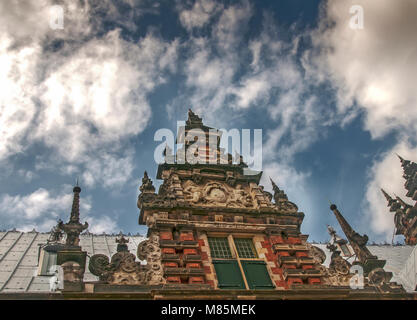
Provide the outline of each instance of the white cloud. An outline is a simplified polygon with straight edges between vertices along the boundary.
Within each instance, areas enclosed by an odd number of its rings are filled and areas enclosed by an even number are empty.
[[[25,195],[14,195],[4,194],[0,196],[0,215],[3,225],[12,226],[20,230],[31,230],[35,228],[39,231],[49,231],[52,226],[56,224],[57,219],[60,217],[65,220],[70,215],[73,196],[71,192],[71,186],[64,184],[59,192],[47,190],[43,188],[39,188],[32,193]],[[80,204],[81,220],[91,209],[91,199],[87,197],[82,199]]]
[[[402,176],[403,172],[399,158],[396,155],[396,153],[406,159],[415,160],[417,152],[417,148],[411,145],[405,141],[401,141],[390,150],[382,154],[381,157],[374,162],[369,174],[364,203],[365,219],[375,233],[385,238],[385,240],[391,242],[394,228],[394,214],[390,212],[387,206],[387,202],[380,189],[382,188],[394,198],[394,193],[410,204],[415,202],[405,196],[406,191],[404,187],[405,180]]]
[[[265,190],[272,192],[272,186],[270,180],[271,177],[280,189],[284,190],[287,194],[291,194],[295,195],[300,194],[305,194],[305,186],[306,180],[309,176],[309,173],[299,172],[289,165],[282,163],[273,162],[266,165],[263,169],[263,175],[261,179],[261,184],[265,186]]]
[[[415,88],[415,75],[417,73],[417,3],[412,0],[405,0],[397,3],[387,0],[348,0],[344,1],[328,1],[323,4],[319,27],[311,33],[313,48],[304,54],[303,62],[309,81],[327,82],[336,89],[338,113],[344,117],[340,124],[344,125],[360,114],[364,115],[364,129],[369,131],[373,138],[381,138],[394,131],[398,136],[398,143],[375,160],[369,173],[364,202],[364,223],[369,223],[373,231],[387,241],[391,241],[394,226],[393,217],[386,206],[385,199],[380,191],[381,187],[391,194],[404,195],[402,169],[395,153],[396,152],[415,161],[417,126],[417,92]],[[348,26],[352,16],[349,11],[352,5],[361,5],[364,13],[364,29],[352,29]]]
[[[134,166],[134,154],[133,150],[126,150],[123,156],[117,156],[106,153],[97,155],[96,157],[86,161],[85,170],[82,176],[83,183],[90,187],[99,182],[102,186],[112,188],[122,187],[131,177]]]
[[[298,37],[288,42],[281,39],[273,15],[264,12],[262,29],[259,35],[246,43],[245,36],[248,23],[252,15],[251,5],[245,1],[235,5],[231,5],[223,10],[219,16],[213,19],[212,29],[208,36],[196,38],[191,37],[190,46],[190,55],[185,64],[186,85],[189,90],[175,105],[191,105],[196,112],[202,115],[207,123],[215,121],[217,126],[230,126],[230,122],[251,108],[266,109],[268,118],[276,123],[277,128],[264,132],[267,136],[266,148],[263,148],[265,160],[278,159],[287,163],[293,155],[303,150],[319,137],[322,128],[330,123],[333,116],[333,110],[325,108],[310,92],[310,82],[306,81],[297,57]],[[247,61],[248,56],[252,61]]]
[[[12,2],[9,7],[1,3],[2,15],[0,19],[0,65],[2,71],[0,78],[1,91],[0,96],[0,159],[4,160],[39,143],[48,147],[52,152],[48,155],[43,155],[41,161],[36,167],[49,170],[59,166],[60,173],[71,174],[77,171],[91,172],[93,166],[102,168],[105,174],[116,173],[111,167],[122,169],[121,174],[130,173],[133,168],[132,157],[115,158],[127,139],[141,133],[147,125],[151,115],[148,96],[157,86],[165,81],[164,74],[176,71],[178,41],[166,42],[150,33],[135,42],[124,40],[118,28],[98,35],[100,19],[93,15],[104,8],[108,9],[105,19],[113,19],[121,23],[120,14],[116,6],[106,1],[101,3],[64,1],[64,30],[53,30],[49,27],[50,7],[55,2],[47,0],[29,4],[23,1]],[[112,183],[122,183],[119,175]],[[98,163],[99,159],[110,164]]]
[[[88,217],[89,227],[89,232],[96,234],[109,233],[113,233],[117,232],[118,228],[117,222],[114,219],[107,216],[100,215],[100,217]]]
[[[179,18],[182,25],[189,31],[195,28],[200,28],[204,26],[209,22],[211,17],[216,13],[223,8],[223,5],[211,0],[198,0],[194,2],[194,5],[189,9],[185,9],[182,3],[179,8]]]
[[[19,169],[17,172],[18,175],[27,183],[31,182],[33,178],[37,177],[38,175],[32,171],[30,170]]]
[[[45,80],[40,87],[40,100],[44,106],[39,115],[37,129],[32,138],[43,141],[49,146],[57,150],[62,156],[71,161],[75,160],[90,150],[106,146],[126,137],[136,135],[143,131],[147,124],[151,112],[146,95],[164,80],[158,71],[171,66],[176,44],[171,47],[150,35],[143,39],[137,44],[132,44],[121,39],[119,30],[110,31],[103,39],[95,39],[88,42],[70,57],[57,57],[57,62],[62,62]]]
[[[50,231],[52,227],[56,225],[58,218],[62,219],[65,223],[69,220],[73,199],[72,186],[68,185],[62,185],[58,191],[50,191],[43,188],[40,188],[29,194],[25,195],[14,195],[4,194],[0,196],[0,218],[2,222],[1,226],[7,228],[12,228],[16,227],[17,230],[26,232],[35,229],[42,232],[46,232]],[[110,217],[104,214],[96,215],[92,213],[92,201],[91,196],[83,197],[81,194],[80,205],[80,220],[83,224],[86,220],[89,224],[89,231],[93,233],[111,233],[118,231],[117,217]]]
[[[319,80],[328,79],[337,90],[337,98],[339,111],[343,113],[352,108],[359,108],[365,111],[365,129],[369,130],[374,138],[381,137],[393,130],[399,129],[415,136],[417,129],[417,112],[415,112],[417,103],[417,91],[415,87],[415,76],[417,72],[417,2],[413,0],[406,0],[398,2],[387,0],[348,0],[346,1],[328,1],[323,7],[322,17],[319,28],[312,33],[312,38],[315,49],[307,53],[305,66],[308,70],[311,77]],[[364,17],[364,29],[350,29],[349,24],[352,15],[348,12],[352,5],[359,5],[363,7]]]

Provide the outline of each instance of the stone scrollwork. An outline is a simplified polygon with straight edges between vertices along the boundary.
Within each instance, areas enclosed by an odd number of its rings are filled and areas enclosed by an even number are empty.
[[[324,263],[326,259],[326,255],[324,251],[321,249],[317,247],[310,244],[307,244],[307,246],[311,255],[311,256],[314,260],[315,263],[320,264],[320,265]]]
[[[145,255],[149,264],[143,266],[140,262],[136,261],[136,256],[128,251],[126,244],[127,240],[120,239],[122,240],[115,240],[119,243],[118,248],[118,252],[111,257],[111,261],[105,254],[98,254],[91,256],[89,264],[89,269],[92,274],[98,276],[101,281],[114,285],[152,285],[159,284],[163,282],[162,278],[155,277],[155,272],[162,268],[159,266],[154,266],[160,257],[160,250],[158,251],[151,240],[145,240],[138,246],[141,248],[146,247],[145,251],[149,251],[149,248],[152,247],[152,253]]]
[[[332,259],[329,266],[329,269],[332,274],[343,275],[348,275],[351,266],[349,262],[348,262],[343,258],[339,255],[335,255],[337,256],[332,257]]]
[[[329,248],[331,251],[334,250],[332,254],[330,264],[328,268],[322,264],[326,261],[326,255],[323,250],[313,245],[308,244],[309,251],[312,257],[317,265],[318,269],[323,273],[323,283],[328,285],[335,286],[349,286],[349,282],[352,276],[350,272],[350,263],[340,256],[340,252],[335,250],[335,248],[331,247]]]
[[[111,261],[109,259],[106,255],[101,254],[97,254],[91,257],[89,265],[89,269],[91,273],[99,277],[100,280],[110,284],[126,284],[139,285],[146,284],[146,278],[147,268],[139,263],[135,261],[136,256],[128,252],[125,251],[119,252],[112,256]]]
[[[163,270],[161,260],[161,250],[159,244],[159,236],[155,234],[151,234],[148,240],[144,240],[138,245],[137,254],[139,259],[148,261],[147,262],[148,271],[147,276],[147,280],[149,285],[157,285],[165,283],[165,280],[163,276]]]
[[[351,264],[340,255],[340,250],[339,252],[334,244],[330,244],[326,247],[331,251],[332,251],[331,260],[328,268],[322,266],[325,275],[323,279],[325,284],[328,284],[334,286],[349,286],[352,275],[350,272]]]

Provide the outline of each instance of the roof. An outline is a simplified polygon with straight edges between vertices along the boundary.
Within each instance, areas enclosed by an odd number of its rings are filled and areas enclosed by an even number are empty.
[[[25,233],[17,231],[0,231],[0,293],[19,292],[49,292],[51,276],[38,276],[38,267],[39,247],[47,242],[51,233],[41,233],[34,231]],[[372,253],[387,261],[385,270],[393,272],[393,281],[403,284],[407,291],[411,291],[415,290],[417,270],[417,246],[402,245],[398,246],[382,245],[369,245],[368,247]],[[99,235],[93,234],[82,234],[80,237],[80,244],[83,250],[87,252],[87,265],[91,256],[98,253],[107,255],[109,257],[116,253],[117,244],[115,240],[119,235],[111,234],[113,235],[103,234]],[[123,235],[129,239],[128,248],[131,253],[136,254],[138,244],[147,238],[141,235],[129,235]],[[323,265],[329,266],[331,253],[326,247],[326,244],[316,244],[312,244],[322,249],[326,254],[326,260]],[[91,274],[87,267],[84,276],[84,281],[97,281],[99,278]]]
[[[25,233],[17,231],[7,231],[5,232],[0,232],[0,293],[15,292],[50,292],[50,280],[52,276],[38,276],[38,268],[39,246],[47,243],[50,233],[29,232]],[[88,266],[90,256],[100,253],[111,257],[116,252],[117,244],[115,241],[117,235],[108,235],[82,234],[80,237],[80,244],[83,250],[87,252],[87,264]],[[141,235],[125,236],[129,239],[128,248],[131,253],[136,254],[138,244],[147,238]],[[99,278],[91,274],[86,267],[84,281],[97,281]]]

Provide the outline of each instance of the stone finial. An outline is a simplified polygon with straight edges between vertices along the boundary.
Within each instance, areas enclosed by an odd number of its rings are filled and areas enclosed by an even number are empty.
[[[72,208],[69,222],[64,225],[61,220],[56,227],[63,231],[67,234],[66,245],[71,246],[79,246],[79,236],[81,232],[88,228],[88,223],[86,222],[83,224],[80,223],[79,218],[80,213],[79,210],[79,195],[82,189],[77,185],[73,189],[74,194]]]
[[[273,198],[274,196],[275,203],[277,203],[281,201],[285,201],[289,199],[288,198],[284,191],[279,189],[279,188],[272,179],[270,176],[270,180],[273,188],[274,193]]]
[[[188,120],[186,122],[187,125],[202,125],[202,118],[201,118],[197,115],[190,109],[188,111]]]
[[[381,188],[381,191],[388,202],[388,205],[386,206],[391,206],[392,204],[393,203],[397,201],[391,197],[385,190]]]
[[[128,251],[128,247],[127,243],[129,243],[129,239],[126,239],[123,234],[119,233],[120,238],[116,238],[115,242],[118,244],[117,247],[117,252]]]
[[[149,192],[153,193],[155,192],[155,188],[153,185],[152,181],[149,177],[147,173],[147,171],[144,172],[144,176],[142,179],[142,184],[139,189],[142,193],[149,193]]]

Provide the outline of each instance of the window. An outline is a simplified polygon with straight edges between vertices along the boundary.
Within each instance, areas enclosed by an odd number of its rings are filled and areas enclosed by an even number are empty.
[[[226,258],[224,259],[232,258],[232,256],[227,238],[214,237],[212,238],[208,238],[209,246],[210,246],[211,254],[212,258]]]
[[[230,235],[229,238],[223,237],[209,237],[208,241],[218,282],[219,289],[273,289],[274,287],[269,276],[266,264],[263,259],[259,259],[255,247],[251,238],[235,238]]]
[[[246,259],[258,258],[256,252],[252,239],[244,238],[235,238],[234,241],[238,254],[240,258],[248,258]]]
[[[38,275],[42,275],[44,276],[49,275],[53,275],[55,272],[56,267],[57,263],[57,253],[55,252],[49,252],[44,249],[41,249],[41,252],[39,262],[39,271]]]

